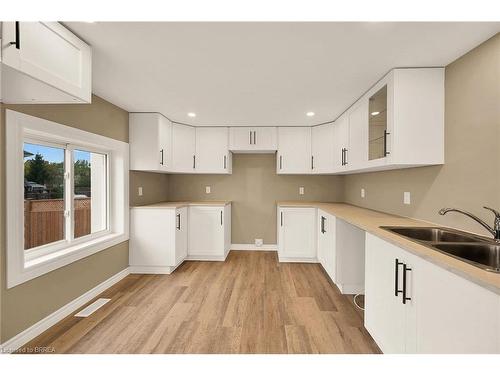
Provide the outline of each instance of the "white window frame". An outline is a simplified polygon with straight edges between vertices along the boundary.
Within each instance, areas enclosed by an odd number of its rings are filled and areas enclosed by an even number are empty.
[[[6,110],[6,170],[7,224],[7,289],[17,285],[127,240],[129,239],[128,204],[129,187],[128,182],[129,160],[127,143],[46,120],[16,112],[11,110]],[[104,230],[74,239],[74,218],[66,220],[65,239],[24,251],[24,168],[23,147],[25,142],[44,144],[65,148],[65,171],[73,176],[73,153],[75,149],[105,154],[107,158],[107,226]],[[72,207],[74,197],[73,184],[65,182],[65,209],[74,214]],[[68,242],[66,233],[69,229],[72,241]]]

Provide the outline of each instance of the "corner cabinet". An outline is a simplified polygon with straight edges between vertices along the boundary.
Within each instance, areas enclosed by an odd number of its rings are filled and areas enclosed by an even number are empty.
[[[310,174],[312,170],[312,165],[313,161],[311,153],[311,127],[278,127],[278,150],[276,162],[277,162],[277,174]]]
[[[373,235],[366,234],[366,266],[365,326],[384,353],[427,353],[431,354],[450,353],[500,353],[500,296],[484,288],[412,254]]]
[[[187,256],[188,234],[188,207],[170,208],[153,208],[147,207],[135,207],[130,209],[130,249],[129,262],[133,273],[150,273],[169,274],[180,264],[184,261]]]
[[[189,207],[189,230],[188,253],[188,260],[209,260],[224,261],[230,251],[231,241],[231,204],[223,204],[218,206],[193,205]]]
[[[229,127],[229,150],[235,153],[274,153],[277,149],[277,127]]]
[[[170,169],[171,172],[182,173],[194,173],[196,166],[195,127],[174,123],[172,125],[172,166]]]
[[[57,103],[91,103],[91,63],[91,47],[58,22],[2,22],[2,99],[4,103],[15,104],[34,103],[38,104]]]
[[[278,207],[278,256],[280,262],[317,262],[317,256],[316,243],[317,239],[316,232],[316,217],[317,213],[315,208],[294,207],[286,208]]]
[[[329,123],[313,127],[311,131],[311,173],[318,174],[331,173],[335,165],[334,132],[334,127],[333,123]]]

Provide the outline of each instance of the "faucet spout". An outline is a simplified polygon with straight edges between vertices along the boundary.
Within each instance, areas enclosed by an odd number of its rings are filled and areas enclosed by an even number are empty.
[[[489,225],[484,221],[475,215],[469,212],[460,209],[450,208],[443,208],[438,211],[439,215],[444,215],[450,212],[455,212],[460,213],[472,219],[481,225],[493,235],[495,242],[500,242],[500,213],[497,211],[488,207],[483,207],[491,211],[495,214],[495,219],[493,227]]]

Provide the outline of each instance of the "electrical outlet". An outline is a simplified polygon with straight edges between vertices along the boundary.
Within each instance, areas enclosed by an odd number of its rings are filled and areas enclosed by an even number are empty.
[[[211,187],[210,186],[206,186],[205,191],[206,189],[206,194],[210,194],[211,192]]]
[[[143,194],[143,188],[142,187],[138,187],[138,196],[142,196]]]
[[[407,205],[410,205],[411,203],[411,196],[410,192],[404,192],[403,199],[403,203]]]
[[[263,239],[255,239],[255,246],[257,247],[261,247],[263,244]]]
[[[361,197],[361,198],[365,198],[365,189],[363,188],[361,188],[361,193],[360,191]]]
[[[300,195],[304,195],[304,187],[299,187],[299,193]]]

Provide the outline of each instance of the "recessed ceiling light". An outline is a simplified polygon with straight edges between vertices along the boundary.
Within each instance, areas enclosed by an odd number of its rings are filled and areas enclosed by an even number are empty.
[[[371,112],[372,117],[373,116],[375,116],[381,113],[378,111],[373,111],[375,112]]]
[[[313,117],[315,114],[315,112],[309,111],[311,112],[308,112],[307,111],[306,116],[311,117]]]
[[[192,112],[188,112],[190,113],[187,113],[188,117],[194,118],[195,116],[196,118],[196,113]]]

